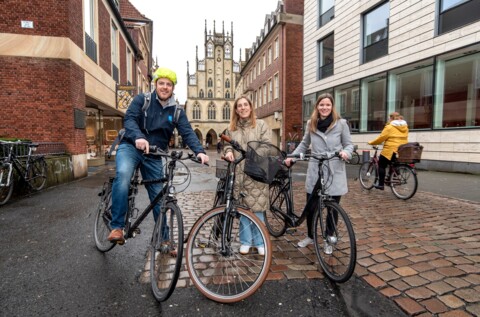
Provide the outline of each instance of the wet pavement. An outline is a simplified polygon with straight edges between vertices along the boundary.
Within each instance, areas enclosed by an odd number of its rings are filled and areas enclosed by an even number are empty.
[[[356,176],[359,166],[348,166],[349,184],[349,193],[342,198],[341,204],[348,213],[353,223],[357,241],[357,264],[353,280],[366,286],[362,292],[376,292],[399,308],[406,314],[412,316],[480,316],[480,205],[478,191],[479,176],[419,171],[419,189],[414,197],[406,201],[397,199],[387,187],[385,191],[374,190],[370,191],[362,190]],[[274,250],[271,268],[266,285],[271,281],[313,281],[326,278],[318,264],[313,246],[298,248],[295,244],[305,236],[306,229],[303,223],[295,233],[276,238],[271,237]],[[179,204],[182,208],[186,232],[190,229],[197,218],[213,205],[215,181],[207,177],[201,188],[178,194]],[[304,182],[304,170],[299,166],[294,189],[295,208],[302,208],[305,202]],[[366,296],[357,294],[359,288],[348,286],[349,282],[339,287],[346,301],[355,301]],[[185,266],[180,275],[177,288],[194,288]],[[201,168],[196,176],[208,173],[214,174],[216,153],[211,152],[212,167]],[[149,284],[148,272],[146,269],[139,280]],[[441,188],[450,187],[450,192],[444,193]],[[350,307],[361,304],[350,303]],[[426,188],[438,193],[427,192]]]

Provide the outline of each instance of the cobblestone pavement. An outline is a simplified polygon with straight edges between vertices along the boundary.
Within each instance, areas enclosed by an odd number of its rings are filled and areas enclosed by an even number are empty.
[[[412,199],[405,201],[395,198],[389,190],[381,191],[363,191],[358,182],[351,179],[349,183],[349,193],[343,197],[341,203],[353,222],[357,241],[357,263],[355,274],[379,292],[393,301],[408,314],[412,316],[480,316],[480,203],[451,198],[424,192],[417,192]],[[295,244],[304,237],[306,229],[304,223],[295,233],[276,238],[271,237],[274,250],[271,268],[268,280],[301,279],[325,278],[317,261],[313,246],[298,248]],[[183,212],[186,232],[190,229],[197,218],[213,205],[214,191],[201,191],[177,195]],[[303,182],[297,182],[295,186],[295,208],[301,208],[305,202],[305,196]],[[184,264],[177,287],[193,287]],[[148,271],[145,271],[143,279],[148,282]]]

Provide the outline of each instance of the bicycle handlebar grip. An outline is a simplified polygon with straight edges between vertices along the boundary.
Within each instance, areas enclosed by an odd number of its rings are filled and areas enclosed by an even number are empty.
[[[155,145],[149,145],[149,152],[157,152],[157,148],[159,148]]]
[[[220,137],[221,139],[229,143],[232,141],[230,137],[224,134],[221,134]]]

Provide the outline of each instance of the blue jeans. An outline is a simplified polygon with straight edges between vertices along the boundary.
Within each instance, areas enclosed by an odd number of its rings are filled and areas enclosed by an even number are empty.
[[[136,167],[140,164],[140,171],[143,179],[158,179],[163,177],[163,164],[161,159],[154,159],[144,155],[131,144],[125,143],[121,143],[116,152],[116,175],[112,187],[112,220],[110,224],[112,229],[123,229],[125,226],[125,218],[128,208],[128,196],[130,181],[134,173]],[[145,184],[149,197],[151,202],[162,189],[163,183]],[[156,222],[161,207],[157,204],[153,209],[153,214]]]
[[[260,232],[256,226],[253,226],[253,224],[248,218],[241,216],[240,219],[240,239],[241,245],[253,246],[256,247],[261,246],[265,246]],[[264,221],[264,216],[263,212],[255,212],[255,214],[260,220]]]

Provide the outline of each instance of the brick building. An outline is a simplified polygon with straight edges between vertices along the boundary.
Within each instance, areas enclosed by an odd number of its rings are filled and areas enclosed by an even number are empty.
[[[304,0],[285,0],[279,1],[275,11],[270,14],[266,15],[264,27],[250,49],[246,49],[246,60],[242,63],[241,78],[235,93],[236,96],[246,95],[253,101],[257,117],[265,120],[272,130],[272,142],[285,150],[288,142],[301,140],[303,134],[302,123],[302,110],[303,74],[302,70],[303,60],[303,20]]]
[[[2,87],[0,102],[4,107],[0,119],[0,136],[29,139],[36,142],[63,142],[71,156],[72,176],[79,178],[87,175],[89,165],[103,164],[109,144],[121,127],[124,114],[133,95],[149,89],[149,74],[151,70],[152,35],[153,23],[142,15],[126,0],[71,0],[65,1],[45,0],[38,4],[26,1],[2,0],[0,15],[0,83]]]

